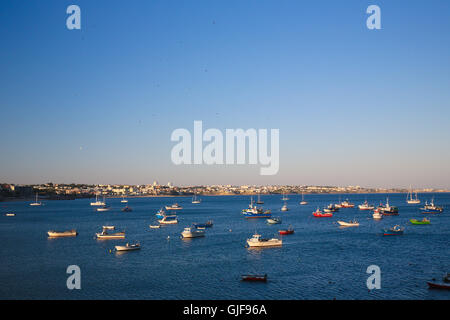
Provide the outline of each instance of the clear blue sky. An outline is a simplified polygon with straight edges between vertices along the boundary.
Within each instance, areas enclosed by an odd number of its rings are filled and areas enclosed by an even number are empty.
[[[165,0],[101,1],[74,0],[70,1],[5,0],[0,2],[0,126],[2,130],[0,181],[14,183],[67,182],[144,184],[157,180],[161,183],[188,184],[311,184],[381,186],[450,187],[450,42],[450,1],[301,1],[247,0],[169,1]],[[259,176],[259,166],[174,166],[170,160],[170,133],[177,128],[192,129],[194,120],[203,120],[204,128],[280,128],[280,170],[276,176]],[[82,29],[70,31],[66,27],[66,7],[74,3],[81,7]],[[381,6],[382,30],[366,29],[366,9],[371,3]]]

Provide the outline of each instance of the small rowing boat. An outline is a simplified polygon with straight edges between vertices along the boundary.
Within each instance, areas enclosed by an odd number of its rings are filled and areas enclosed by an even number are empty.
[[[6,213],[5,216],[9,216],[10,217],[15,216],[15,213]]]
[[[162,227],[159,225],[149,225],[150,228],[155,229]]]
[[[115,228],[115,226],[110,226],[106,225],[108,226],[103,226],[101,227],[105,230],[114,230]]]
[[[263,275],[242,275],[241,277],[241,281],[256,282],[267,282],[267,274]]]

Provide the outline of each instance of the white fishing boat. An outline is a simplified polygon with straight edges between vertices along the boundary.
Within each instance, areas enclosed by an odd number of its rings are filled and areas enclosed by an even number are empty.
[[[107,240],[112,239],[124,239],[125,237],[125,232],[109,233],[105,230],[104,230],[100,233],[96,233],[97,240],[98,239],[103,239]]]
[[[201,200],[196,197],[198,196],[194,195],[194,197],[192,199],[192,203],[195,204],[200,204],[201,202]]]
[[[367,200],[364,200],[366,201],[362,204],[358,205],[359,210],[373,210],[375,207],[367,202]]]
[[[302,202],[301,200],[300,205],[304,205],[308,204],[308,202],[304,200],[304,194],[302,191]]]
[[[133,244],[126,243],[128,244],[121,246],[115,246],[116,251],[130,251],[139,250],[141,247],[139,243]]]
[[[165,206],[165,209],[168,210],[180,210],[183,208],[177,203],[174,204],[170,206]]]
[[[281,211],[288,211],[289,210],[286,203],[285,202],[281,209]]]
[[[177,224],[178,222],[177,216],[175,215],[165,215],[162,219],[158,220],[159,223],[164,225],[173,224]]]
[[[57,231],[51,230],[47,232],[48,236],[51,237],[72,237],[77,236],[78,232],[77,234],[76,230],[72,229],[73,230],[63,231]]]
[[[93,206],[104,206],[105,204],[105,202],[104,201],[100,201],[98,198],[98,194],[96,192],[96,198],[95,202],[91,202],[90,205]]]
[[[355,220],[347,222],[343,221],[337,221],[337,223],[341,226],[348,227],[352,227],[359,226],[359,223]]]
[[[183,232],[181,234],[183,238],[192,238],[201,237],[205,236],[205,232],[204,230],[193,227],[186,227],[188,228],[184,228]]]
[[[415,192],[415,196],[413,199],[413,193],[411,185],[409,191],[407,195],[406,202],[409,204],[420,204],[421,201],[418,199],[417,192]]]
[[[377,220],[381,220],[383,218],[383,214],[379,211],[381,210],[375,209],[373,215],[372,214],[373,219]]]
[[[36,193],[35,200],[35,202],[30,203],[30,206],[40,206],[43,204],[40,202],[38,202],[38,193]]]
[[[246,241],[248,246],[251,247],[269,247],[282,246],[282,241],[283,240],[274,238],[270,239],[265,239],[260,237],[262,236],[258,234],[254,234],[251,238]]]

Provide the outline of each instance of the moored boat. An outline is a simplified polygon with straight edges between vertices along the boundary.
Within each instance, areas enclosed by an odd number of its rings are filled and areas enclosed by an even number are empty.
[[[158,219],[163,219],[166,214],[163,208],[162,208],[155,214]]]
[[[414,219],[410,219],[410,222],[415,225],[421,225],[430,224],[430,220],[426,218],[425,218],[421,220]]]
[[[128,203],[128,200],[123,197],[122,198],[121,203]]]
[[[316,217],[332,217],[333,215],[333,213],[322,213],[318,207],[317,210],[313,212],[313,216]]]
[[[73,237],[78,235],[78,234],[76,230],[72,229],[73,230],[61,231],[57,231],[51,230],[47,232],[48,236],[51,237]]]
[[[159,223],[164,225],[173,224],[177,224],[178,222],[177,216],[175,215],[167,215],[162,218],[163,219],[158,220]]]
[[[98,198],[98,194],[96,194],[96,198],[95,202],[91,202],[90,205],[93,206],[104,206],[105,204],[105,202],[104,201],[100,201]]]
[[[193,204],[200,204],[201,202],[201,200],[196,197],[198,196],[194,195],[191,202]]]
[[[294,228],[293,230],[292,226],[288,226],[290,227],[288,229],[280,230],[279,229],[279,234],[282,235],[286,235],[293,234],[294,232]]]
[[[286,203],[282,206],[281,211],[288,211],[289,210]]]
[[[265,239],[260,237],[262,236],[258,234],[254,234],[251,238],[246,241],[248,246],[251,247],[269,247],[282,246],[282,240],[274,238],[270,239]]]
[[[213,226],[213,222],[214,221],[210,220],[205,223],[194,223],[193,226],[197,228],[209,228]]]
[[[420,210],[424,211],[421,213],[425,214],[427,213],[434,214],[443,212],[443,207],[437,206],[434,203],[434,199],[433,197],[429,205],[426,201],[423,208],[420,208]]]
[[[383,215],[380,213],[379,209],[375,209],[373,215],[372,214],[373,219],[378,220],[382,219]]]
[[[242,281],[257,282],[267,282],[267,274],[263,275],[241,275],[241,279]]]
[[[383,235],[387,236],[388,235],[402,235],[404,232],[404,228],[402,228],[398,225],[395,225],[395,226],[389,229],[384,229],[383,231]]]
[[[271,216],[271,211],[269,210],[264,211],[262,207],[257,207],[257,206],[253,204],[253,199],[251,196],[251,203],[250,203],[248,208],[242,210],[242,214],[246,217],[244,218],[270,218]]]
[[[205,235],[205,231],[197,228],[195,227],[186,227],[188,228],[184,228],[183,232],[181,234],[183,238],[189,238],[204,237]]]
[[[115,228],[115,226],[105,225],[107,226],[102,226],[103,230],[114,230]]]
[[[6,213],[5,216],[11,217],[17,215],[14,213]]]
[[[162,227],[159,225],[149,225],[150,228],[155,229]]]
[[[97,213],[98,212],[103,212],[111,210],[109,209],[111,208],[107,205],[104,205],[101,207],[96,208]]]
[[[270,224],[280,224],[282,221],[282,219],[278,217],[274,217],[267,219],[267,223]]]
[[[369,204],[367,200],[364,200],[366,201],[362,204],[358,205],[359,210],[373,210],[375,207],[373,205]]]
[[[165,209],[168,210],[180,210],[183,208],[177,203],[172,204],[174,205],[169,206],[165,206]]]
[[[120,246],[115,246],[115,250],[118,251],[130,251],[139,250],[141,247],[139,243],[133,244],[126,243],[126,245]]]
[[[352,227],[359,226],[359,223],[355,220],[347,222],[343,221],[337,221],[337,223],[341,226],[348,227]]]
[[[304,200],[304,194],[302,191],[302,201],[298,204],[303,205],[309,204],[308,203],[308,202]]]
[[[413,192],[411,186],[410,187],[409,191],[407,195],[406,202],[409,204],[420,204],[420,200],[418,199],[417,192],[415,192],[415,198],[413,198]]]
[[[110,233],[109,234],[105,228],[101,233],[96,233],[96,234],[97,239],[102,239],[106,240],[113,239],[124,239],[125,237],[125,232]]]
[[[437,289],[446,290],[450,290],[450,284],[438,283],[431,282],[427,282],[429,289]]]
[[[30,203],[30,206],[40,206],[43,204],[40,202],[38,202],[38,193],[36,193],[35,202]]]
[[[352,203],[348,201],[350,200],[346,199],[345,201],[341,202],[340,206],[342,207],[340,208],[353,208],[355,205]]]
[[[398,207],[394,206],[390,206],[389,202],[389,198],[387,196],[386,205],[380,204],[377,209],[379,210],[379,212],[386,216],[391,216],[398,215]]]

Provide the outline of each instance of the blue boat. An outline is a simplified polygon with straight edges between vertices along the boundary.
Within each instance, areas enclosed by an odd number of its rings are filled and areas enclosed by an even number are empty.
[[[403,235],[404,231],[405,228],[401,228],[399,225],[395,225],[395,226],[389,229],[383,229],[383,235],[387,236],[388,235]]]
[[[166,214],[164,210],[162,208],[155,214],[158,219],[163,219]]]
[[[242,210],[242,214],[246,217],[244,218],[270,218],[271,216],[271,211],[269,210],[263,211],[263,209],[262,207],[258,207],[255,205],[253,205],[253,198],[251,198],[251,202],[248,208]]]

